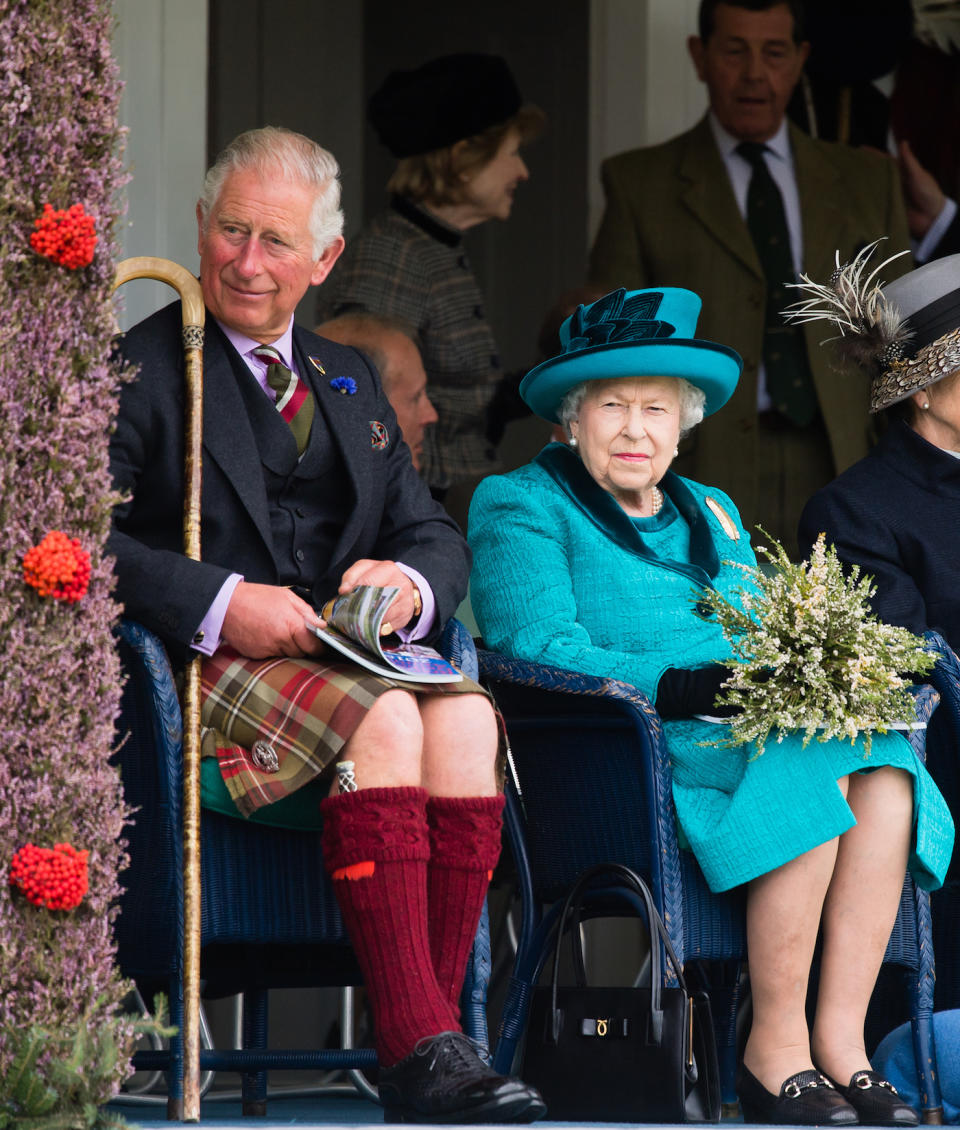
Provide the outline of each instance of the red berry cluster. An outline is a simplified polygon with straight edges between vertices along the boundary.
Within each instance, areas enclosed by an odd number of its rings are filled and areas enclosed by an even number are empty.
[[[44,848],[28,843],[15,852],[10,868],[9,883],[21,890],[32,905],[53,910],[72,910],[80,904],[89,887],[88,863],[89,851],[79,851],[67,843],[56,843],[53,848]]]
[[[23,565],[25,582],[38,590],[40,596],[71,602],[78,602],[87,592],[91,570],[89,553],[81,548],[79,539],[70,539],[64,533],[55,530],[48,533],[40,544],[30,548],[24,556]]]
[[[69,269],[76,269],[88,266],[92,261],[97,240],[93,217],[85,214],[83,205],[78,203],[65,210],[54,210],[51,204],[45,203],[42,216],[35,219],[34,223],[37,230],[30,235],[30,246],[40,254]]]

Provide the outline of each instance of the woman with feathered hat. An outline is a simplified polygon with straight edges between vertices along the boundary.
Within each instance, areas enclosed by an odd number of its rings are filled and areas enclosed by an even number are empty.
[[[861,734],[853,744],[835,739],[802,747],[802,733],[790,731],[758,757],[751,745],[715,748],[716,727],[692,715],[714,712],[714,698],[732,653],[717,623],[698,616],[693,593],[712,588],[735,599],[754,554],[733,502],[719,490],[682,478],[669,469],[681,434],[724,405],[736,386],[743,362],[729,347],[694,337],[701,299],[686,289],[616,291],[575,312],[561,327],[562,352],[526,375],[520,393],[535,413],[564,426],[569,442],[548,445],[529,466],[481,482],[470,509],[469,538],[475,556],[470,590],[477,621],[489,647],[522,658],[631,683],[647,694],[661,712],[673,770],[673,793],[679,824],[713,891],[748,884],[746,932],[754,1017],[737,1086],[746,1119],[765,1123],[916,1125],[918,1114],[870,1070],[864,1046],[865,1013],[893,923],[907,864],[925,887],[940,885],[952,845],[952,823],[942,799],[907,741],[898,733],[876,733],[868,755]],[[823,952],[815,1021],[809,1032],[804,1005],[812,956],[822,926]]]
[[[836,344],[861,359],[871,379],[871,410],[886,417],[887,428],[872,452],[811,498],[802,515],[798,540],[806,552],[823,530],[843,560],[874,577],[877,590],[872,604],[879,618],[919,633],[929,629],[939,630],[955,651],[960,651],[960,335],[960,255],[953,255],[927,264],[882,287],[877,283],[883,264],[868,277],[865,253],[826,287],[808,283],[803,289],[810,297],[791,314],[796,318],[824,318],[840,331]]]

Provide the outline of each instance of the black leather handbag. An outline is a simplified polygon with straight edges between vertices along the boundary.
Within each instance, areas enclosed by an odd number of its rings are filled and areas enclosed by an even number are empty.
[[[668,935],[645,882],[630,869],[617,863],[592,867],[579,876],[565,902],[555,936],[551,984],[534,989],[520,1076],[541,1091],[550,1120],[678,1123],[719,1121],[721,1104],[717,1053],[709,1000],[704,992],[688,992]],[[591,887],[627,898],[634,905],[642,902],[650,934],[650,985],[639,987],[587,987],[579,931],[585,895]],[[560,950],[565,929],[570,932],[575,985],[559,985]],[[677,975],[678,987],[663,987],[660,940]]]

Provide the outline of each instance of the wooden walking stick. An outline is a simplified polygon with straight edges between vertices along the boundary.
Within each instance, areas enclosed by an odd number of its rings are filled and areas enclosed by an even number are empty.
[[[168,1119],[196,1122],[200,1119],[200,946],[201,932],[199,815],[200,811],[200,657],[196,654],[186,668],[182,703],[183,725],[183,789],[182,812],[184,909],[182,971],[183,1007],[182,1041],[183,1057],[183,1098],[168,1098]],[[202,361],[205,309],[200,283],[187,269],[165,258],[137,257],[124,260],[116,267],[115,288],[132,279],[147,278],[167,283],[179,293],[182,304],[183,345],[185,360],[185,470],[183,512],[184,552],[189,559],[200,560],[201,466],[203,379]]]

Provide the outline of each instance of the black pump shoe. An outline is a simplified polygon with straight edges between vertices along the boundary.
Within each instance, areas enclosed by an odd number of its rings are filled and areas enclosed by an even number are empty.
[[[740,1101],[744,1119],[746,1123],[802,1125],[845,1126],[857,1124],[858,1117],[856,1109],[840,1095],[832,1083],[816,1069],[807,1069],[785,1079],[778,1096],[768,1092],[745,1066],[741,1065],[736,1081],[736,1090]]]
[[[910,1127],[919,1125],[919,1113],[902,1098],[891,1083],[870,1069],[855,1072],[846,1088],[833,1081],[837,1091],[854,1107],[862,1124],[874,1126],[899,1126]]]
[[[544,1115],[545,1105],[538,1091],[516,1078],[499,1075],[480,1058],[472,1041],[462,1033],[450,1031],[420,1040],[412,1053],[395,1065],[379,1069],[379,1096],[384,1108],[384,1121],[388,1123],[472,1123],[531,1122]]]

